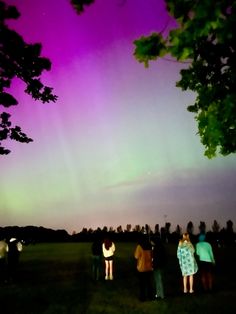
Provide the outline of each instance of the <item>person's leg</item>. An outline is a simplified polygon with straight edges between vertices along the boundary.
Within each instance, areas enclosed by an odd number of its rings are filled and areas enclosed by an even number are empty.
[[[193,287],[194,279],[193,275],[190,275],[189,278],[189,283],[190,287],[189,292],[192,293],[194,292]]]
[[[154,285],[153,278],[153,273],[152,271],[148,271],[147,273],[146,271],[146,295],[149,300],[153,300],[154,298],[154,287],[153,283]]]
[[[159,269],[155,269],[154,272],[155,291],[156,297],[164,298],[164,294],[162,278],[162,271]]]
[[[95,256],[93,256],[92,259],[92,269],[93,279],[96,280],[96,265]]]
[[[184,293],[187,293],[188,292],[187,285],[187,279],[188,277],[187,276],[183,276],[183,283]]]
[[[155,297],[157,298],[159,295],[159,285],[158,278],[159,280],[158,275],[158,270],[156,269],[153,270],[153,275],[155,287]]]
[[[201,279],[203,290],[206,291],[207,289],[207,280],[206,273],[203,271],[201,274]]]
[[[112,280],[113,280],[113,260],[110,260],[109,263],[109,279]]]
[[[98,256],[96,256],[95,271],[95,280],[99,280],[100,273],[99,266],[100,268],[99,262],[100,264],[100,257]]]
[[[105,260],[105,280],[108,280],[109,278],[109,261]]]
[[[206,279],[207,277],[206,281],[207,279],[207,287],[208,291],[211,291],[213,286],[213,278],[212,273],[211,271],[207,272],[206,276],[207,275]]]
[[[162,270],[160,270],[162,269],[158,270],[158,279],[159,285],[158,283],[159,287],[159,294],[160,298],[162,298],[163,300],[164,296],[164,290],[163,285],[162,274]]]
[[[146,299],[146,293],[145,278],[145,272],[138,272],[139,282],[139,297],[140,301],[145,301]]]

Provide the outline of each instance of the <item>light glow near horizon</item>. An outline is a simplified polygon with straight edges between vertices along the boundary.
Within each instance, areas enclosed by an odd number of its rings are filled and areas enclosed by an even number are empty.
[[[84,227],[123,226],[140,224],[163,225],[165,220],[170,221],[172,231],[178,223],[184,228],[191,219],[198,226],[200,220],[204,220],[210,229],[215,218],[223,226],[229,218],[236,222],[235,208],[236,202],[236,159],[234,155],[208,160],[204,155],[204,148],[200,143],[194,118],[185,108],[195,100],[194,94],[176,89],[175,84],[180,77],[181,64],[162,60],[151,62],[148,70],[133,57],[134,48],[133,41],[141,36],[162,29],[168,19],[164,6],[164,1],[151,0],[147,3],[135,0],[127,0],[122,4],[117,0],[97,0],[79,17],[68,0],[30,1],[7,0],[8,4],[16,5],[22,16],[18,20],[9,22],[10,26],[20,33],[28,43],[41,42],[43,47],[42,55],[52,60],[52,70],[43,74],[43,84],[54,87],[54,93],[59,97],[57,103],[45,104],[33,100],[24,93],[24,83],[15,80],[11,90],[19,101],[19,105],[9,110],[15,123],[20,125],[23,131],[35,140],[31,144],[23,144],[12,142],[5,143],[12,151],[10,155],[1,157],[0,204],[1,226],[14,225],[40,225],[51,228],[80,231]]]

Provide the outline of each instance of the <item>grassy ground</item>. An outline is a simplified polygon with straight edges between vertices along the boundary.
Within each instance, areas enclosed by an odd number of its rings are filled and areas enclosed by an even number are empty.
[[[219,249],[215,252],[217,263],[216,273],[215,290],[212,294],[205,294],[201,292],[199,282],[196,276],[196,293],[192,295],[183,295],[181,291],[181,276],[176,256],[176,246],[168,245],[168,263],[166,267],[164,279],[166,297],[163,301],[138,302],[138,284],[135,269],[136,264],[133,255],[135,243],[116,243],[117,250],[114,262],[114,281],[106,281],[102,279],[98,282],[93,282],[91,274],[91,264],[90,243],[62,243],[58,244],[39,244],[26,246],[21,254],[17,281],[0,285],[0,313],[18,314],[37,314],[41,313],[48,314],[96,314],[100,313],[107,314],[126,314],[177,313],[203,313],[236,314],[236,249]]]

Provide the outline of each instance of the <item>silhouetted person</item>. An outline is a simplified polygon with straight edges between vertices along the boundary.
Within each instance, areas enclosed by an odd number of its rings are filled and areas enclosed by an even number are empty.
[[[98,236],[97,240],[96,238],[92,244],[91,251],[92,249],[92,265],[93,279],[97,281],[98,280],[99,280],[101,273],[102,257],[103,253],[102,248],[102,242],[100,238]]]
[[[194,279],[193,275],[197,272],[198,268],[194,255],[195,251],[194,247],[190,241],[189,235],[188,233],[184,233],[181,240],[180,239],[177,251],[177,256],[179,260],[179,263],[183,278],[183,283],[184,293],[188,292],[192,293],[194,292],[193,287]]]
[[[213,268],[215,263],[215,259],[213,253],[212,247],[210,243],[206,241],[206,235],[204,234],[200,234],[199,237],[199,241],[196,245],[196,253],[198,257],[198,262],[200,274],[201,282],[204,290],[206,291],[210,291],[212,290],[213,282]]]
[[[139,282],[139,290],[140,296],[139,294],[140,301],[152,300],[153,298],[153,276],[152,269],[153,271],[152,264],[152,247],[147,235],[146,235],[141,234],[143,235],[141,235],[134,253],[134,256],[137,261],[137,267]]]
[[[15,279],[16,274],[19,262],[20,252],[21,252],[23,247],[22,246],[21,242],[19,241],[15,238],[11,238],[8,244],[8,255],[7,259],[8,265],[8,278],[10,281]]]
[[[102,247],[103,255],[105,259],[105,280],[113,280],[113,263],[115,248],[115,244],[109,238],[105,238],[104,243],[103,241]]]
[[[0,242],[0,280],[1,282],[5,282],[7,278],[6,271],[7,273],[7,259],[8,245],[5,240],[6,239],[2,239]]]
[[[166,252],[161,240],[160,237],[154,237],[152,240],[153,248],[152,246],[153,268],[153,274],[155,286],[155,298],[157,299],[159,298],[164,299],[163,275],[163,269],[166,264]]]

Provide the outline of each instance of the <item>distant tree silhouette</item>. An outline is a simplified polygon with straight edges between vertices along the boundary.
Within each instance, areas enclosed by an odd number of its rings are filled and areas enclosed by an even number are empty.
[[[199,229],[200,233],[204,233],[205,235],[206,231],[206,225],[204,221],[200,221]]]
[[[58,96],[53,95],[51,87],[44,86],[40,79],[43,71],[45,70],[49,71],[51,68],[51,64],[50,60],[41,56],[41,44],[28,44],[23,39],[16,31],[9,29],[6,23],[6,20],[11,19],[19,19],[20,14],[15,6],[7,6],[4,1],[0,1],[0,105],[6,108],[18,105],[18,102],[15,98],[9,91],[9,89],[14,78],[17,78],[23,81],[26,85],[25,92],[30,95],[33,99],[42,101],[44,103],[52,101],[55,102]],[[11,115],[5,111],[0,114],[0,155],[9,154],[10,150],[6,148],[2,145],[2,142],[8,140],[14,140],[23,143],[28,143],[34,141],[24,133],[19,126],[12,126],[12,122],[10,120]]]
[[[181,230],[182,230],[180,226],[179,227],[179,223],[176,227],[176,231],[175,229],[176,234],[181,235]]]
[[[233,233],[233,224],[232,220],[228,220],[226,223],[226,231],[230,233]]]
[[[133,230],[136,232],[142,232],[142,229],[140,225],[138,224],[136,225],[135,226]]]
[[[127,224],[126,228],[126,232],[131,232],[132,228],[131,224]]]
[[[106,226],[104,226],[102,230],[102,232],[107,233],[108,231],[108,227]]]
[[[122,233],[123,231],[123,229],[121,225],[117,227],[117,231],[118,233]]]
[[[159,224],[156,224],[154,230],[155,235],[156,234],[160,234],[160,231]]]
[[[170,242],[176,243],[177,244],[181,238],[181,234],[182,230],[180,226],[178,225],[177,225],[175,230],[170,236]]]
[[[219,224],[215,219],[212,226],[212,230],[214,233],[218,233],[220,230],[220,225]]]
[[[186,229],[190,236],[191,235],[192,235],[194,230],[194,226],[192,222],[193,221],[189,221],[187,225],[187,228]]]
[[[96,0],[71,0],[71,3],[72,5],[75,9],[78,14],[82,14],[80,13],[84,12],[84,7],[89,5],[93,3]]]

